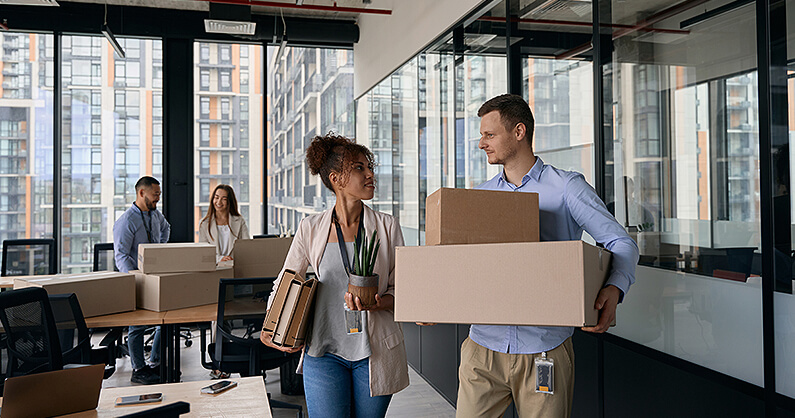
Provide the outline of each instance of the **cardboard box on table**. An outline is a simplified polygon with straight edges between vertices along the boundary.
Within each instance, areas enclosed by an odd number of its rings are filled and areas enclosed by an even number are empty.
[[[215,245],[207,243],[147,243],[138,245],[138,269],[145,274],[176,273],[189,272],[216,271],[216,252]]]
[[[234,260],[234,278],[274,277],[278,276],[282,268],[292,242],[292,237],[281,238],[281,237],[268,238],[246,239],[236,240],[232,256]]]
[[[318,281],[314,279],[305,279],[291,270],[285,270],[284,274],[276,291],[276,295],[263,324],[263,330],[272,334],[274,344],[286,347],[296,347],[304,344],[315,294]]]
[[[84,316],[89,317],[104,315],[135,310],[136,302],[135,275],[131,274],[105,271],[97,272],[40,276],[20,276],[14,278],[14,289],[30,287],[43,287],[50,295],[72,293],[76,294]]]
[[[216,303],[218,299],[219,281],[223,278],[231,278],[233,274],[233,269],[221,267],[214,271],[204,272],[193,272],[150,274],[145,274],[137,270],[130,272],[135,274],[137,301],[137,307],[144,309],[158,312]]]
[[[581,241],[559,241],[553,242],[452,245],[415,247],[398,247],[396,251],[395,292],[395,320],[401,322],[421,322],[475,324],[557,326],[594,326],[598,321],[598,312],[594,307],[595,300],[609,274],[612,253]]]
[[[537,193],[532,193],[463,189],[441,188],[426,198],[426,230],[425,239],[426,245],[439,245],[514,242],[539,242],[539,206]]]

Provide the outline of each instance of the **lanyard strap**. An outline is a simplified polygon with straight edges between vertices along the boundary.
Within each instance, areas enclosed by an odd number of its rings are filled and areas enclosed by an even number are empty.
[[[347,250],[342,231],[338,221],[335,208],[332,213],[332,219],[335,225],[337,233],[338,241],[339,246],[343,264],[347,273],[349,274],[353,274],[353,269],[347,253]],[[364,212],[363,207],[360,217],[357,236],[354,240],[358,242],[364,234],[363,218]]]
[[[150,243],[152,243],[151,230],[151,222],[152,216],[150,212],[149,219],[149,224],[148,228],[147,226],[144,215],[143,216],[143,211],[138,208],[142,219],[142,223],[146,232],[149,244]],[[137,204],[133,203],[134,204],[137,208]]]

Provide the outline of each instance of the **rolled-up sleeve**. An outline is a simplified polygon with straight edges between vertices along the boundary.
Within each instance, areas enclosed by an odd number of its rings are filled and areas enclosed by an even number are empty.
[[[564,193],[565,202],[572,216],[579,226],[591,235],[595,240],[613,253],[612,271],[605,285],[614,285],[622,291],[622,297],[627,294],[628,290],[635,280],[635,268],[638,262],[639,254],[637,244],[629,236],[624,229],[610,213],[595,191],[585,180],[583,176],[578,174],[572,177],[566,184],[566,189]]]

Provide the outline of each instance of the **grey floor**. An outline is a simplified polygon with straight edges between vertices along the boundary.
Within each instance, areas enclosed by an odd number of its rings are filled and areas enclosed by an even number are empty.
[[[422,418],[455,417],[455,409],[443,398],[422,378],[413,369],[409,368],[410,386],[402,391],[394,395],[387,413],[388,417]],[[198,332],[194,332],[194,344],[190,347],[185,347],[184,342],[181,347],[182,381],[188,381],[210,380],[209,372],[202,367],[201,363],[200,342]],[[289,396],[281,394],[279,383],[279,374],[278,370],[268,372],[266,382],[266,389],[273,399],[295,404],[299,404],[306,408],[305,399],[301,396]],[[103,382],[103,387],[119,387],[136,385],[130,382],[131,370],[129,359],[125,357],[116,361],[116,371],[113,376]],[[296,412],[278,408],[273,411],[274,418],[281,418],[296,417]],[[95,335],[92,340],[96,343],[101,339],[101,335]]]

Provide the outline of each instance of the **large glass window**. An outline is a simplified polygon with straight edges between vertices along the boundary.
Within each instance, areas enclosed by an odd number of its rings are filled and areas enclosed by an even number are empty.
[[[642,28],[636,32],[618,31],[613,33],[612,63],[602,68],[608,114],[604,115],[605,132],[613,136],[606,141],[606,197],[616,216],[637,242],[641,253],[636,282],[618,313],[616,334],[661,351],[762,386],[761,258],[758,91],[755,12],[753,5],[739,7],[701,23],[683,24],[687,19],[723,3],[713,1],[671,16],[662,14],[664,6],[603,0],[612,11],[611,24]],[[650,26],[640,24],[639,17],[645,22],[658,22]]]
[[[0,88],[0,241],[8,239],[53,237],[53,88],[52,69],[54,58],[53,35],[9,32],[0,32],[0,70],[2,74],[2,84]]]
[[[275,61],[278,47],[268,47],[269,62],[275,62],[269,70],[268,147],[268,233],[295,232],[297,224],[304,216],[322,211],[334,204],[334,195],[324,187],[317,177],[310,174],[305,163],[305,151],[313,137],[331,132],[353,138],[355,133],[355,116],[353,96],[353,52],[349,50],[289,47],[282,53],[279,61]]]
[[[262,138],[264,126],[261,118],[264,94],[262,88],[264,47],[245,44],[227,44],[208,42],[196,42],[194,46],[195,74],[195,84],[194,88],[196,117],[194,129],[196,150],[194,154],[195,176],[195,201],[194,224],[195,237],[198,241],[198,227],[202,218],[206,215],[212,191],[218,184],[229,184],[235,191],[239,210],[244,217],[252,234],[261,234],[263,230],[262,189],[263,176],[261,170],[249,170],[249,166],[262,167],[263,141],[248,138]],[[252,88],[242,89],[232,81],[239,79],[242,69],[241,58],[246,57],[246,69],[251,74]]]
[[[106,41],[101,37],[89,36],[63,36],[62,53],[64,75],[62,79],[62,113],[63,123],[62,138],[63,188],[62,203],[62,272],[90,271],[92,264],[93,245],[97,243],[113,241],[112,228],[116,219],[135,199],[134,185],[142,175],[151,175],[162,181],[163,116],[161,83],[154,83],[159,76],[153,70],[163,65],[161,40],[133,39],[119,38],[127,55],[123,60],[109,48],[105,48]],[[92,69],[78,76],[77,68]],[[163,185],[163,192],[168,194],[168,188]],[[67,67],[72,69],[71,77],[67,72]]]

